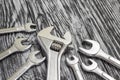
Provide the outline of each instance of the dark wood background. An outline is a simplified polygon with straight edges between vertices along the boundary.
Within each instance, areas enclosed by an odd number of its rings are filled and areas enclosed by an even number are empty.
[[[59,36],[63,35],[66,31],[70,31],[72,35],[73,44],[75,49],[65,53],[62,57],[61,62],[61,80],[76,80],[74,76],[73,71],[67,66],[65,62],[65,58],[70,55],[73,54],[79,57],[80,61],[79,65],[81,72],[85,78],[87,80],[103,80],[103,78],[102,78],[97,75],[93,73],[89,73],[82,70],[80,66],[82,61],[85,62],[87,61],[89,57],[87,57],[81,53],[77,52],[79,46],[81,46],[82,48],[81,42],[82,40],[87,39],[91,39],[96,40],[101,44],[101,48],[107,53],[116,58],[120,60],[120,7],[120,0],[0,0],[0,28],[18,27],[27,23],[28,22],[32,22],[36,24],[37,24],[37,31],[34,33],[20,33],[22,32],[17,33],[13,33],[0,35],[0,50],[1,52],[9,48],[13,43],[15,38],[20,37],[26,37],[32,42],[33,46],[32,48],[25,52],[21,53],[15,53],[1,61],[0,62],[0,80],[5,80],[13,74],[16,70],[18,68],[23,65],[26,61],[29,53],[35,50],[40,50],[41,52],[40,56],[44,55],[45,54],[39,45],[36,39],[37,32],[51,25],[54,25],[55,29],[54,34],[58,36]],[[38,66],[35,66],[31,68],[24,74],[18,79],[21,80],[46,80],[46,68],[46,62]],[[110,75],[118,80],[120,80],[120,71],[119,69],[104,61],[96,58],[93,58],[98,64],[101,69]]]

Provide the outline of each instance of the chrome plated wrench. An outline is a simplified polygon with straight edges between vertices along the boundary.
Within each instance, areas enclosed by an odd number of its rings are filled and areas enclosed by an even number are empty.
[[[21,43],[27,41],[27,38],[18,38],[16,39],[15,40],[15,41],[12,46],[8,49],[0,53],[0,60],[1,60],[12,54],[16,52],[22,52],[30,48],[32,46],[30,45],[24,45]]]
[[[90,72],[96,73],[97,74],[106,80],[117,80],[115,79],[103,71],[98,67],[98,65],[94,60],[90,59],[88,61],[89,65],[84,65],[86,64],[82,63],[82,67],[85,71]]]
[[[100,47],[100,45],[97,41],[91,40],[85,40],[83,41],[91,44],[92,44],[92,48],[89,50],[85,49],[81,47],[79,47],[79,51],[88,56],[101,58],[102,59],[106,61],[114,66],[115,66],[120,69],[120,60],[118,60],[104,52]]]
[[[47,57],[47,80],[60,80],[60,62],[61,56],[65,51],[69,44],[71,44],[71,36],[70,32],[66,32],[64,36],[63,37],[63,38],[56,37],[50,34],[50,33],[53,29],[55,27],[48,27],[44,29],[38,33],[37,37],[40,44],[46,53]]]
[[[32,32],[36,31],[35,27],[36,29],[36,25],[32,23],[27,23],[26,25],[19,27],[8,28],[4,29],[0,29],[0,34],[3,34],[15,32],[22,32],[20,31],[27,32]]]
[[[67,61],[68,66],[70,66],[74,72],[75,75],[77,80],[84,80],[84,79],[81,73],[78,65],[79,61],[79,60],[76,56],[72,55],[70,58],[66,58],[66,63]]]
[[[40,53],[38,52],[40,51],[34,51],[36,52],[31,52],[26,63],[20,68],[9,78],[6,80],[17,80],[21,75],[22,77],[22,73],[23,74],[30,68],[35,65],[39,65],[41,63],[45,60],[45,57],[44,57],[41,59],[37,59],[36,54]]]

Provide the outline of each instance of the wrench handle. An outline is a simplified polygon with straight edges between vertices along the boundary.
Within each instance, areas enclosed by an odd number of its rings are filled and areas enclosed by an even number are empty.
[[[6,50],[1,53],[0,54],[0,60],[4,59],[5,58],[13,53],[17,51],[15,47],[13,46],[10,47],[10,48]]]
[[[84,79],[81,73],[80,74],[80,70],[78,66],[78,63],[74,65],[71,65],[71,66],[73,70],[77,80],[84,80]]]
[[[48,66],[47,73],[47,80],[60,80],[60,65],[59,54],[54,52],[53,53],[49,53],[48,60],[48,61],[47,65],[48,63],[47,68]]]
[[[8,33],[17,32],[24,31],[24,27],[14,27],[12,28],[0,29],[0,34],[4,34]]]
[[[120,69],[120,61],[117,59],[116,59],[113,57],[107,54],[102,50],[100,50],[98,54],[96,56],[108,62],[114,66],[115,66]]]
[[[23,75],[31,66],[32,68],[33,63],[29,61],[27,61],[23,66],[18,69],[17,69],[15,73],[13,73],[13,75],[9,78],[6,80],[17,80],[21,75],[22,77],[22,73]]]

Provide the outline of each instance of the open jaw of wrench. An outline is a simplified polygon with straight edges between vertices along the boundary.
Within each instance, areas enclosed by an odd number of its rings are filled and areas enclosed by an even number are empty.
[[[20,31],[25,32],[32,32],[36,31],[35,27],[36,29],[36,25],[32,23],[28,23],[23,26],[19,27],[8,28],[4,29],[0,29],[0,34],[3,34],[15,32],[22,32]]]
[[[78,65],[79,63],[79,58],[75,57],[77,56],[72,55],[71,57],[67,58],[66,57],[66,61],[69,67],[70,66],[73,70],[77,80],[84,80],[84,79],[81,73]]]
[[[44,29],[38,33],[37,37],[40,44],[43,48],[46,53],[47,57],[47,70],[48,68],[47,73],[47,80],[60,80],[60,62],[61,56],[65,51],[67,48],[70,43],[71,45],[71,41],[72,41],[70,32],[66,32],[63,37],[63,38],[56,37],[52,35],[51,34],[50,32],[52,31],[54,27],[48,27]]]
[[[90,72],[96,73],[97,74],[106,80],[117,80],[115,79],[103,71],[98,67],[98,65],[94,60],[90,59],[88,61],[88,65],[87,65],[83,63],[82,62],[82,67],[85,71]]]
[[[35,65],[39,65],[41,63],[45,60],[45,57],[41,58],[43,59],[39,59],[35,56],[40,52],[38,51],[34,51],[36,52],[32,52],[30,53],[27,61],[22,67],[17,70],[16,71],[11,77],[6,80],[17,80],[21,75],[22,77],[22,73],[23,74],[30,68]]]
[[[21,43],[27,41],[27,38],[18,38],[16,39],[15,40],[15,41],[12,46],[8,49],[0,53],[0,60],[1,60],[12,54],[16,52],[22,52],[29,49],[31,46],[31,44],[27,45],[24,45]]]
[[[114,66],[115,66],[120,69],[120,61],[116,59],[110,55],[109,55],[103,51],[100,47],[100,45],[97,41],[91,40],[84,40],[84,42],[91,44],[92,44],[92,45],[91,49],[88,50],[81,47],[79,47],[79,51],[88,56],[101,58],[102,59],[108,62]]]

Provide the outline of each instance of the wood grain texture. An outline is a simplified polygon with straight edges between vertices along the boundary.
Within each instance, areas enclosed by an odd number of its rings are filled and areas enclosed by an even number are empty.
[[[96,40],[101,44],[101,48],[107,53],[116,58],[120,60],[120,7],[120,0],[0,0],[0,28],[18,27],[27,23],[28,22],[32,22],[36,24],[37,24],[37,31],[34,33],[12,33],[8,34],[0,35],[0,50],[1,52],[9,48],[13,43],[15,38],[20,37],[26,37],[32,42],[33,46],[30,50],[26,51],[23,53],[15,53],[1,61],[0,62],[0,80],[5,80],[13,74],[16,70],[18,68],[23,64],[25,63],[29,53],[32,51],[40,49],[40,55],[41,57],[45,54],[44,52],[38,44],[37,40],[36,39],[37,32],[51,25],[54,25],[55,29],[54,33],[56,36],[60,36],[64,34],[66,31],[70,31],[72,35],[73,44],[75,48],[74,50],[66,52],[62,57],[61,62],[61,80],[76,80],[74,76],[73,71],[67,66],[65,62],[65,58],[70,55],[73,54],[79,57],[80,61],[79,67],[80,67],[81,72],[86,79],[87,80],[103,80],[102,78],[93,73],[88,73],[82,70],[80,66],[82,61],[85,62],[90,58],[86,56],[81,53],[77,52],[79,46],[82,46],[80,42],[84,39],[91,39]],[[47,69],[46,62],[42,64],[41,65],[30,68],[26,73],[19,78],[19,80],[46,80],[46,73]],[[118,80],[120,80],[120,71],[119,69],[104,61],[96,58],[93,58],[98,64],[101,69]]]

